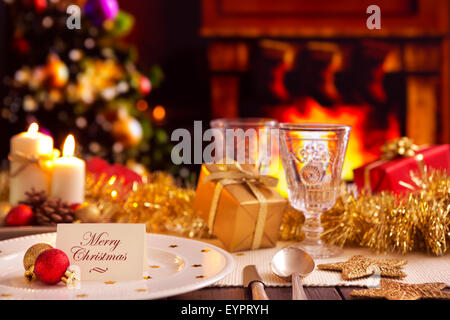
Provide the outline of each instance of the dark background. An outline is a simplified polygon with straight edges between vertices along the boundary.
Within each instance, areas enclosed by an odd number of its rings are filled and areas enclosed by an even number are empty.
[[[139,63],[144,71],[148,70],[152,65],[156,64],[160,66],[164,73],[164,79],[161,87],[151,93],[149,100],[150,105],[155,104],[161,104],[166,107],[168,111],[166,124],[171,127],[179,127],[192,126],[194,119],[208,120],[210,110],[207,62],[205,41],[199,35],[201,20],[201,0],[182,1],[166,0],[126,1],[119,1],[122,9],[133,14],[135,18],[135,26],[127,40],[136,45],[139,51]]]

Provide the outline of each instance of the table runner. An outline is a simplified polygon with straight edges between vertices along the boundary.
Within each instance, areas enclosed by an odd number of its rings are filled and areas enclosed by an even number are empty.
[[[417,252],[404,255],[394,254],[376,254],[365,248],[346,248],[340,256],[327,259],[319,259],[315,260],[316,267],[319,264],[344,261],[355,255],[362,255],[374,258],[395,258],[406,259],[409,263],[402,268],[407,276],[400,281],[410,283],[443,282],[450,287],[450,254],[440,257],[432,256]],[[243,282],[242,273],[243,268],[250,263],[255,265],[266,286],[291,286],[290,282],[281,279],[272,273],[270,267],[270,262],[274,254],[280,249],[292,243],[289,242],[278,242],[276,248],[263,249],[233,253],[236,264],[234,271],[226,277],[212,285],[216,287],[241,286]],[[361,286],[365,287],[373,285],[373,279],[369,278],[350,281],[342,280],[340,272],[326,271],[316,269],[304,279],[304,286]]]

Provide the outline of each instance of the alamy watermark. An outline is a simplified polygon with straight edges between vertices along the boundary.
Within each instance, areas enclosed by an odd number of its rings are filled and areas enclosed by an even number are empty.
[[[370,30],[372,30],[377,29],[377,30],[381,29],[381,10],[379,6],[377,5],[371,5],[367,7],[366,12],[366,13],[371,15],[366,19],[366,27]]]
[[[381,8],[377,5],[373,4],[368,6],[366,10],[366,14],[370,14],[366,21],[366,27],[370,30],[378,29],[377,30],[381,29]],[[68,5],[66,12],[69,16],[66,21],[66,25],[69,30],[81,29],[81,8],[77,5]]]
[[[69,5],[67,8],[66,12],[69,16],[66,21],[66,25],[69,30],[77,29],[81,29],[81,10],[79,6],[75,5]]]
[[[184,164],[199,164],[206,163],[229,164],[235,162],[263,166],[267,166],[272,165],[273,160],[277,161],[278,157],[279,130],[276,128],[250,128],[246,129],[232,128],[210,128],[204,131],[202,121],[194,121],[193,133],[187,129],[179,128],[173,131],[171,135],[171,142],[178,142],[173,148],[171,154],[171,159],[173,163],[177,165]]]

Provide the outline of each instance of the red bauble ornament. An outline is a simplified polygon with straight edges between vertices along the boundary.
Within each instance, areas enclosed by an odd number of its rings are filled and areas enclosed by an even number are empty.
[[[47,8],[47,0],[33,0],[34,5],[37,13],[43,13]]]
[[[18,37],[13,40],[13,46],[20,54],[24,54],[28,52],[30,50],[30,46],[28,42],[23,38],[22,37]]]
[[[139,79],[139,92],[144,95],[145,95],[149,94],[152,88],[151,82],[150,81],[147,77],[143,76],[140,76]]]
[[[8,226],[20,226],[31,225],[34,221],[34,213],[31,207],[21,204],[17,206],[12,208],[9,212],[5,219],[5,224]]]
[[[34,272],[37,278],[44,283],[49,284],[55,284],[62,280],[61,278],[64,276],[70,264],[67,255],[62,251],[58,249],[50,249],[41,253],[37,258],[35,262],[34,268]]]

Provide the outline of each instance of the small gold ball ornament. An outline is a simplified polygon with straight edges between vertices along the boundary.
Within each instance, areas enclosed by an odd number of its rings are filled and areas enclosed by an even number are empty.
[[[103,222],[102,212],[101,211],[96,204],[85,204],[81,206],[75,212],[75,216],[77,220],[79,220],[83,223],[96,223]]]
[[[48,61],[46,68],[47,73],[50,85],[57,88],[60,88],[65,86],[69,78],[69,70],[65,63],[56,55],[50,55]]]
[[[45,251],[53,248],[52,246],[46,243],[39,243],[30,247],[26,252],[23,259],[23,264],[25,271],[25,275],[24,275],[27,280],[31,281],[35,279],[34,269],[34,265],[37,258],[41,253]]]
[[[112,133],[113,137],[125,147],[129,147],[136,146],[142,140],[143,134],[143,130],[140,122],[136,119],[130,116],[126,117],[120,118],[113,123],[112,129]]]

